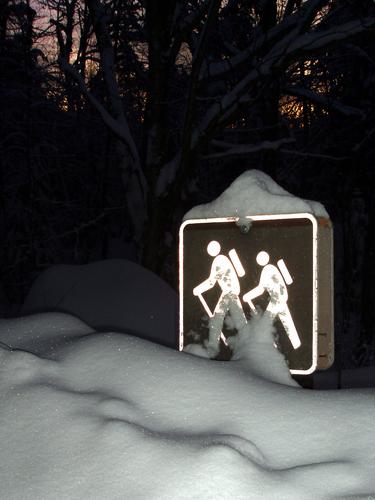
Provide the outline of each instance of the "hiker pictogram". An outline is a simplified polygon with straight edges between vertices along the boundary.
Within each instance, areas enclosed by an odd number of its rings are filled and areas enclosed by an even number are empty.
[[[252,311],[256,310],[252,300],[262,295],[266,290],[270,296],[270,300],[265,311],[274,319],[279,318],[290,341],[294,349],[300,348],[301,342],[299,336],[287,304],[288,296],[287,285],[291,284],[293,280],[282,258],[277,262],[277,266],[273,265],[269,263],[270,257],[266,251],[260,251],[257,255],[256,260],[259,265],[263,267],[260,278],[259,284],[244,295],[243,300],[248,303]]]
[[[240,299],[240,288],[239,277],[245,276],[245,271],[235,249],[230,250],[229,257],[220,253],[221,249],[220,243],[214,240],[207,245],[207,253],[214,258],[212,263],[209,277],[193,289],[193,294],[199,298],[205,310],[208,314],[210,318],[209,327],[209,338],[206,347],[212,357],[218,353],[219,349],[220,338],[226,343],[222,330],[226,315],[230,313],[234,325],[237,330],[241,329],[247,323]],[[203,296],[203,293],[214,287],[217,282],[221,289],[221,294],[213,312],[211,312]]]
[[[325,217],[316,217],[310,213],[249,214],[244,217],[229,216],[185,220],[180,228],[179,257],[179,286],[180,292],[179,325],[179,348],[223,361],[239,358],[253,348],[258,326],[263,329],[263,322],[258,323],[255,317],[269,316],[269,327],[275,332],[277,349],[284,355],[291,373],[298,375],[308,375],[319,369],[327,369],[333,363],[333,235],[331,222]],[[250,230],[243,231],[243,226]]]

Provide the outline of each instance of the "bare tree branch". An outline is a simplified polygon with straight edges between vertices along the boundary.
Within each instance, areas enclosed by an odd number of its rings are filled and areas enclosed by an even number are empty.
[[[367,132],[365,137],[351,149],[355,153],[359,152],[368,141],[374,136],[375,132],[375,128],[372,128],[371,130]]]
[[[320,94],[312,91],[306,88],[298,86],[289,86],[283,88],[284,92],[292,96],[302,98],[314,103],[319,106],[326,109],[330,109],[335,111],[345,116],[361,118],[365,116],[363,111],[357,108],[350,106],[344,104],[324,94]]]
[[[186,160],[190,151],[192,131],[194,107],[200,71],[203,63],[208,38],[212,25],[216,19],[220,4],[220,0],[210,0],[210,6],[208,11],[207,18],[199,39],[193,58],[193,63],[192,68],[184,121],[182,132],[182,140],[181,151],[175,156],[173,160],[164,165],[158,177],[155,187],[155,192],[157,196],[161,195],[168,185],[172,183],[176,178],[177,170],[179,167],[179,177],[181,182],[186,172]]]
[[[327,160],[332,161],[339,161],[337,162],[345,161],[350,159],[350,157],[346,156],[339,157],[331,155],[329,155],[321,153],[317,153],[304,151],[292,150],[282,148],[278,151],[285,154],[297,156],[314,158]]]
[[[106,24],[106,17],[103,7],[98,0],[87,0],[88,4],[93,20],[94,29],[96,36],[101,57],[101,65],[109,97],[116,120],[124,130],[124,137],[134,163],[140,165],[139,153],[129,127],[127,120],[125,116],[116,78],[114,57],[112,43]],[[142,174],[142,179],[143,188],[145,188],[145,180]]]
[[[207,13],[211,4],[211,0],[204,0],[199,8],[195,10],[192,10],[188,15],[184,14],[182,6],[183,2],[180,1],[176,2],[175,17],[175,22],[174,29],[172,34],[172,38],[174,41],[174,46],[180,47],[183,40],[187,38],[194,28],[198,26],[198,25]]]
[[[215,159],[232,157],[236,156],[247,155],[261,152],[266,151],[275,151],[280,149],[283,145],[293,143],[296,141],[292,138],[282,138],[282,139],[271,141],[266,140],[258,144],[234,145],[234,144],[226,151],[214,153],[207,154],[202,156],[202,159]]]
[[[202,31],[193,57],[193,61],[187,102],[186,107],[184,124],[183,129],[183,137],[190,142],[191,129],[193,117],[193,110],[200,71],[203,63],[208,37],[213,23],[216,19],[219,7],[220,7],[220,0],[211,0],[209,9],[206,21]]]
[[[76,69],[71,65],[63,58],[59,59],[60,66],[62,71],[69,74],[75,81],[78,85],[81,92],[99,113],[104,122],[118,138],[127,143],[129,138],[125,130],[119,122],[115,119],[92,93],[88,90],[86,85],[83,79]]]
[[[291,15],[296,7],[300,7],[301,5],[302,0],[287,0],[287,2],[284,11],[284,18],[285,18]]]
[[[368,18],[361,20],[352,21],[324,30],[318,30],[298,36],[299,26],[295,29],[274,46],[263,60],[258,62],[258,66],[252,69],[224,96],[211,106],[193,133],[191,147],[196,149],[199,144],[215,131],[221,119],[225,113],[227,117],[237,112],[238,107],[243,103],[243,99],[247,100],[246,95],[254,83],[263,81],[278,72],[294,58],[301,57],[319,49],[325,49],[340,41],[345,40],[375,28],[375,18]]]

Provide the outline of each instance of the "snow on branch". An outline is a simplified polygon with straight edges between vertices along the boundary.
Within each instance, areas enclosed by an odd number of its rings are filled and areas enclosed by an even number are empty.
[[[355,117],[364,118],[364,114],[363,111],[357,108],[343,104],[342,103],[323,94],[317,93],[309,89],[303,87],[297,86],[291,86],[283,88],[286,93],[295,97],[304,98],[324,108],[332,109],[336,111],[345,116],[351,117]]]
[[[322,159],[332,161],[344,161],[350,159],[350,158],[351,157],[347,156],[338,157],[321,153],[317,153],[305,151],[292,150],[288,149],[280,148],[280,152],[284,154],[312,158]]]
[[[147,199],[148,184],[141,165],[138,149],[134,140],[123,109],[123,104],[116,78],[116,71],[114,54],[111,37],[107,24],[108,19],[104,7],[99,0],[86,0],[92,18],[94,30],[100,55],[101,68],[111,108],[111,113],[106,110],[100,102],[91,95],[79,74],[75,74],[75,79],[78,83],[83,93],[99,112],[103,120],[118,137],[122,140],[120,146],[126,148],[123,158],[127,157],[124,166],[123,180],[127,190],[127,198],[128,211],[133,225],[135,241],[140,241],[142,234],[142,228],[146,215]],[[65,70],[74,74],[73,68],[65,61]]]
[[[294,58],[302,56],[316,50],[326,48],[339,41],[345,40],[375,28],[375,17],[352,21],[324,30],[317,30],[299,35],[299,29],[298,25],[270,49],[269,53],[259,60],[258,65],[250,70],[230,91],[211,106],[197,126],[192,136],[191,148],[195,149],[203,141],[216,130],[221,123],[221,118],[226,114],[226,120],[238,110],[243,103],[241,99],[248,93],[252,85],[263,81],[287,66]]]
[[[181,154],[177,154],[172,160],[165,164],[161,170],[156,182],[155,187],[155,193],[156,197],[160,197],[166,194],[169,185],[175,180],[180,162],[181,158]]]
[[[147,203],[146,199],[148,188],[146,179],[140,165],[139,161],[132,161],[123,177],[126,184],[133,187],[131,190],[129,188],[127,199],[128,209],[135,222],[139,222],[138,227],[134,224],[136,241],[141,237],[141,225],[142,220],[139,208],[141,206],[145,207]],[[128,128],[124,127],[124,123],[115,119],[88,89],[82,77],[76,69],[68,63],[65,58],[60,58],[59,62],[62,71],[71,76],[78,85],[81,92],[97,111],[101,117],[103,121],[110,129],[121,141],[122,145],[129,150],[129,132]]]
[[[114,118],[112,116],[94,95],[88,90],[86,85],[83,79],[77,70],[64,59],[64,58],[60,58],[59,61],[61,70],[71,76],[79,86],[81,92],[99,113],[104,122],[111,130],[116,136],[126,143],[128,140],[128,136],[122,125]]]
[[[309,0],[304,3],[303,7],[292,14],[284,17],[282,21],[262,35],[258,34],[249,47],[229,58],[220,61],[207,63],[203,65],[200,80],[208,79],[218,79],[224,77],[235,69],[246,63],[260,56],[265,47],[274,45],[291,32],[291,30],[297,27],[296,34],[300,34],[322,6],[327,3],[327,0]]]
[[[112,108],[118,122],[123,129],[123,135],[134,163],[139,164],[140,163],[138,151],[123,110],[122,102],[116,79],[114,56],[111,39],[107,29],[105,12],[99,1],[95,0],[88,0],[88,5],[93,18],[94,29],[98,43],[99,50],[101,58],[101,66]]]
[[[239,66],[247,61],[253,54],[253,49],[254,48],[250,47],[229,58],[227,58],[217,62],[206,61],[202,67],[202,71],[200,76],[200,80],[211,79],[209,80],[221,78],[225,76]]]
[[[298,53],[299,50],[305,53],[319,49],[328,47],[334,43],[351,38],[367,31],[375,29],[375,17],[369,17],[344,23],[341,25],[332,27],[331,29],[321,30],[316,30],[310,33],[306,33],[292,42],[288,48],[288,53]]]
[[[283,138],[278,140],[272,141],[266,140],[258,144],[235,145],[235,144],[230,145],[230,144],[219,142],[218,146],[222,147],[226,144],[230,146],[226,151],[214,153],[207,154],[202,156],[202,159],[212,159],[225,158],[234,156],[251,154],[266,151],[276,150],[280,149],[283,145],[293,143],[296,141],[292,138]]]
[[[266,34],[260,35],[257,32],[257,38],[245,49],[228,58],[214,62],[206,62],[202,67],[200,78],[200,80],[210,79],[210,80],[223,78],[235,69],[239,68],[240,66],[250,62],[251,60],[256,59],[266,44],[273,44],[286,33],[290,33],[291,29],[294,28],[298,21],[298,17],[294,15],[278,24],[278,25],[269,30]]]

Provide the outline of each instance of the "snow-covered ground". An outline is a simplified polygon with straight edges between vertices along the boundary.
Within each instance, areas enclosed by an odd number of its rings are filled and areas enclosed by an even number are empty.
[[[234,356],[230,362],[219,362],[152,343],[139,337],[148,337],[153,325],[145,302],[144,309],[124,306],[123,316],[133,315],[130,328],[125,317],[122,321],[122,332],[98,332],[72,315],[59,312],[41,313],[0,322],[0,498],[6,500],[161,499],[296,500],[375,499],[375,391],[371,389],[332,391],[311,391],[300,388],[291,378],[282,355],[274,348],[271,323],[267,317],[255,317],[234,342]],[[113,305],[113,294],[103,289],[94,292],[96,321],[101,322]],[[170,302],[164,288],[156,282],[152,292],[159,290],[158,300],[166,302],[163,315],[169,315]],[[164,331],[154,333],[163,340],[176,338],[176,327],[171,322]],[[133,279],[145,279],[145,271],[135,265]],[[128,284],[123,292],[124,300],[135,289]],[[86,288],[85,305],[89,300],[93,286]],[[96,264],[96,271],[102,278],[101,265]]]
[[[0,349],[1,423],[0,427],[1,457],[0,463],[1,497],[7,500],[36,499],[217,499],[253,499],[302,500],[375,498],[375,392],[371,390],[315,392],[301,389],[291,380],[281,355],[274,349],[269,325],[258,320],[248,343],[243,345],[235,361],[218,362],[175,351],[126,334],[93,332],[77,319],[67,315],[50,313],[27,318],[1,321],[0,338],[21,348],[29,348],[29,334],[39,335],[38,355],[20,350]]]

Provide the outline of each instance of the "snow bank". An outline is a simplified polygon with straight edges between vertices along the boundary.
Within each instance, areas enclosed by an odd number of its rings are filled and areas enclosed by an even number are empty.
[[[0,319],[0,341],[4,347],[11,349],[22,349],[38,355],[53,357],[59,347],[69,345],[73,339],[95,332],[94,330],[80,320],[68,314],[60,313],[41,313],[24,317],[9,319]]]
[[[60,311],[74,315],[97,330],[134,331],[141,337],[172,347],[176,347],[177,337],[177,294],[171,287],[155,274],[135,263],[119,259],[111,259],[83,265],[65,265],[53,266],[41,274],[34,283],[21,310],[22,315],[46,311]]]
[[[184,220],[190,219],[220,217],[238,217],[241,219],[248,215],[256,215],[286,213],[309,213],[319,216],[327,217],[328,215],[323,205],[315,201],[303,200],[289,193],[281,187],[266,174],[257,170],[249,170],[240,175],[217,199],[210,203],[197,206],[192,209],[184,216]]]
[[[45,340],[56,335],[56,330],[63,331],[71,341],[43,358],[29,352],[0,349],[0,383],[1,497],[8,500],[72,499],[144,499],[307,500],[375,498],[375,391],[312,392],[274,382],[260,372],[270,362],[256,335],[253,346],[258,352],[254,370],[244,358],[229,362],[217,362],[182,353],[123,334],[97,334],[71,317],[53,315],[25,318],[19,325],[19,345],[27,341],[28,321],[33,322],[35,336],[38,321],[41,335]],[[8,339],[14,323],[2,320],[0,327],[0,339]],[[66,329],[71,320],[72,334]]]

